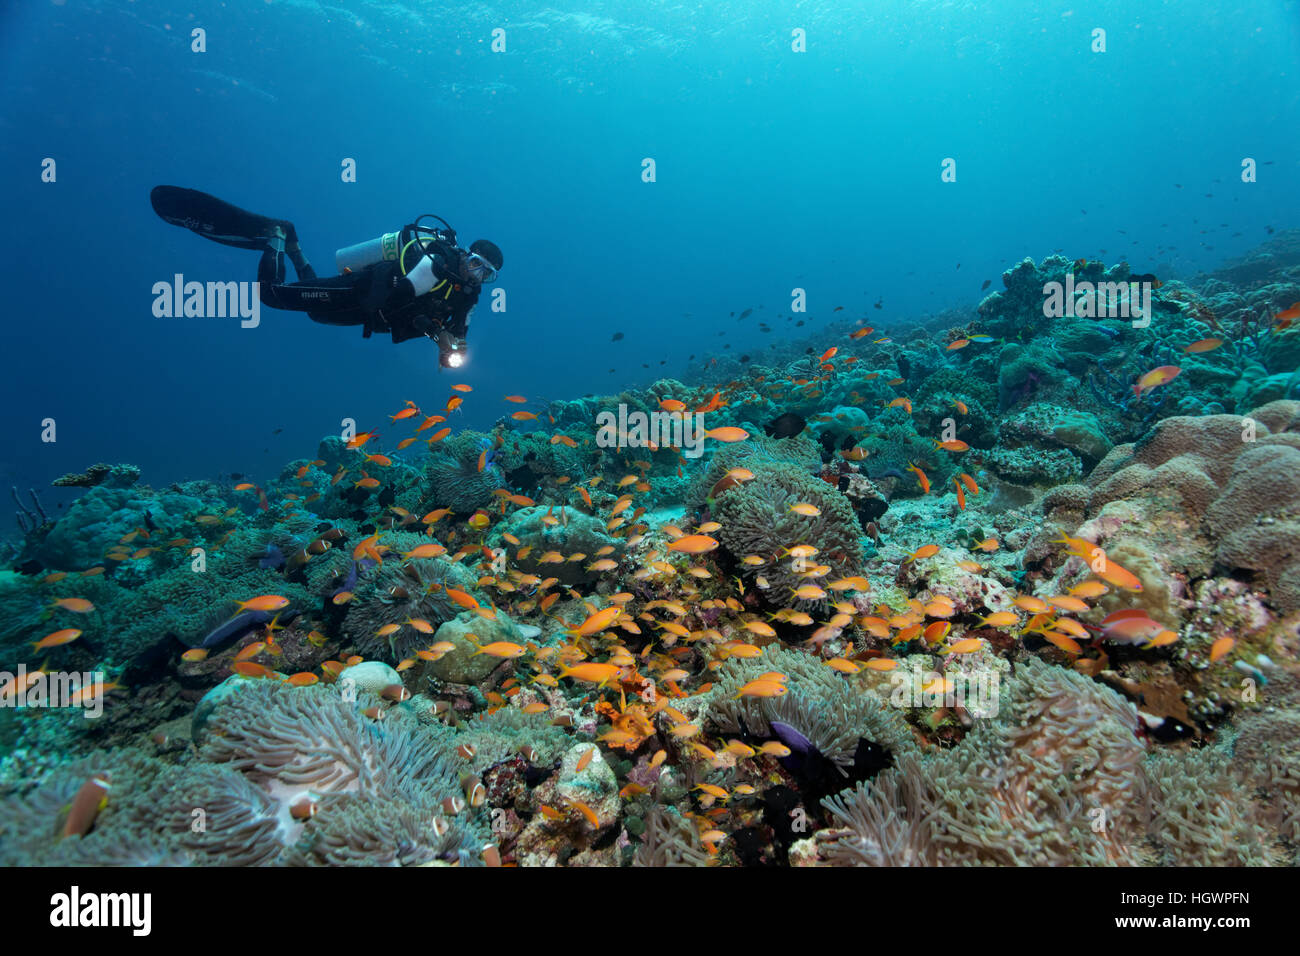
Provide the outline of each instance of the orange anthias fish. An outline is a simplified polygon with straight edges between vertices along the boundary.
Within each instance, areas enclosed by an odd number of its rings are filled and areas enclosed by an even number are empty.
[[[724,406],[726,403],[722,401],[722,393],[719,391],[715,391],[712,397],[705,403],[695,410],[702,413],[716,410]]]
[[[95,609],[94,605],[87,599],[76,597],[58,599],[52,602],[51,607],[57,607],[74,613],[85,614],[93,612]]]
[[[750,437],[748,432],[741,428],[733,426],[724,426],[707,430],[703,433],[706,436],[725,443],[729,443],[743,441]]]
[[[1136,576],[1107,557],[1102,564],[1102,570],[1094,570],[1095,574],[1107,583],[1124,590],[1135,592],[1140,592],[1144,589],[1141,580]]]
[[[928,478],[922,470],[913,463],[909,463],[909,467],[905,470],[911,471],[915,473],[923,494],[930,494],[931,485]]]
[[[1183,348],[1185,354],[1205,353],[1213,351],[1223,345],[1223,340],[1216,338],[1207,338],[1192,343]]]
[[[584,662],[570,667],[560,665],[560,677],[567,677],[586,683],[594,683],[602,687],[622,670],[619,666],[605,663]]]
[[[622,612],[622,608],[616,604],[612,606],[596,612],[588,617],[584,622],[569,632],[572,636],[583,637],[592,635],[608,628]]]
[[[1181,373],[1182,369],[1176,366],[1162,366],[1154,369],[1141,376],[1134,388],[1135,395],[1140,398],[1145,391],[1168,383],[1175,379]]]
[[[677,539],[668,545],[669,550],[690,554],[701,554],[709,552],[719,547],[719,542],[715,539],[706,535],[689,535]]]
[[[74,641],[82,634],[81,630],[69,628],[58,630],[47,635],[37,642],[32,642],[34,651],[40,651],[51,647],[60,646]]]
[[[905,559],[905,563],[910,563],[914,561],[930,557],[938,553],[940,549],[938,544],[929,544],[919,548]]]
[[[454,588],[448,587],[444,589],[447,596],[451,598],[455,603],[464,608],[471,610],[479,608],[477,600],[466,592]]]

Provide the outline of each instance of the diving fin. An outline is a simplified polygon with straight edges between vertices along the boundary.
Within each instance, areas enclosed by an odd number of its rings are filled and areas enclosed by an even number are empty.
[[[186,228],[205,238],[227,245],[245,249],[264,250],[279,226],[283,228],[288,239],[296,246],[297,238],[291,223],[251,213],[206,193],[186,188],[165,185],[155,187],[151,192],[151,203],[158,216],[169,223]]]

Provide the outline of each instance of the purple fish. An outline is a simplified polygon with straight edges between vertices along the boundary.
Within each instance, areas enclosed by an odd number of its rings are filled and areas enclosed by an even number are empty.
[[[816,749],[811,740],[790,725],[777,721],[769,721],[770,728],[777,737],[794,751],[801,754],[808,754]]]
[[[335,597],[340,594],[354,589],[359,578],[375,566],[377,562],[369,558],[363,558],[359,561],[353,561],[343,585],[331,593],[331,597]]]

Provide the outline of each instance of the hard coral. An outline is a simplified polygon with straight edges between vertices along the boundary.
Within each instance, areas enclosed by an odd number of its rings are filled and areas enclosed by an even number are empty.
[[[1096,515],[1106,504],[1127,498],[1152,500],[1173,511],[1182,511],[1193,530],[1207,536],[1215,547],[1215,558],[1222,566],[1257,571],[1266,580],[1276,606],[1289,611],[1300,607],[1300,466],[1300,401],[1275,401],[1245,417],[1223,415],[1167,418],[1136,444],[1116,446],[1087,479],[1092,487],[1088,510]]]

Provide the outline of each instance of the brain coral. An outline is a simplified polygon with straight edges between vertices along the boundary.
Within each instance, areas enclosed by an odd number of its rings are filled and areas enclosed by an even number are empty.
[[[1275,603],[1284,610],[1300,609],[1300,401],[1276,401],[1245,416],[1217,415],[1196,418],[1176,417],[1163,420],[1136,444],[1116,446],[1090,475],[1089,511],[1094,514],[1110,503],[1123,499],[1149,497],[1183,512],[1192,525],[1213,540],[1220,565],[1261,572]]]

